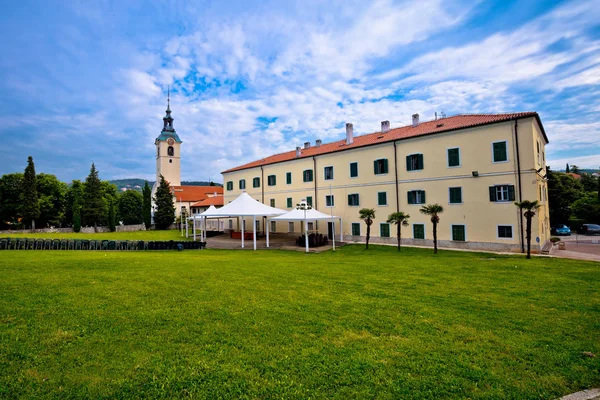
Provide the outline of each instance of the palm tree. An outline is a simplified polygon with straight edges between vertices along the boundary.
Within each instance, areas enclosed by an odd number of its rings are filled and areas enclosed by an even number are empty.
[[[397,233],[398,247],[398,251],[401,251],[401,226],[408,226],[408,220],[410,217],[410,215],[403,212],[394,212],[388,216],[387,223],[393,223],[397,225]]]
[[[434,254],[438,253],[437,252],[437,225],[440,220],[439,216],[444,210],[442,206],[436,203],[437,204],[431,204],[423,206],[420,210],[420,212],[431,217],[430,219],[433,225],[433,234],[434,250]]]
[[[367,226],[366,241],[366,249],[368,250],[369,241],[370,237],[370,228],[373,222],[373,219],[375,219],[375,209],[364,208],[359,211],[359,218],[363,220],[365,222]]]
[[[535,216],[535,212],[540,206],[537,200],[533,201],[524,200],[520,202],[515,202],[515,205],[519,208],[521,212],[525,209],[524,215],[526,219],[526,229],[527,251],[527,257],[525,258],[531,259],[530,253],[531,235],[531,224],[533,216]]]

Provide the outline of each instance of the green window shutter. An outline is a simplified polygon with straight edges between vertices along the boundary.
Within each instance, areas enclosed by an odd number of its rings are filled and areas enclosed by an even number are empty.
[[[388,173],[388,159],[384,159],[383,162],[383,171],[381,172],[385,173]]]
[[[407,156],[406,159],[406,167],[407,171],[411,171],[412,169],[411,156]]]
[[[292,198],[287,198],[287,208],[292,208],[293,205]]]
[[[507,143],[505,142],[498,142],[493,144],[494,162],[508,161],[507,154]]]
[[[307,196],[306,203],[307,201],[307,205],[312,206],[313,204],[312,200],[312,196]]]
[[[378,192],[378,205],[387,205],[387,192]]]
[[[291,172],[287,172],[286,175],[286,182],[287,184],[291,184],[292,182],[292,176]]]
[[[425,191],[421,191],[421,204],[426,204],[426,202]]]
[[[308,181],[311,182],[313,181],[313,170],[308,170]]]
[[[380,173],[379,169],[378,160],[375,160],[374,163],[374,174],[378,174]]]
[[[513,185],[509,185],[508,188],[508,194],[510,202],[515,200],[515,186]]]
[[[465,229],[464,225],[453,225],[452,228],[452,240],[457,241],[465,241]]]
[[[423,155],[424,154],[418,154],[417,157],[418,168],[419,170],[424,168]]]
[[[496,187],[494,186],[490,186],[489,189],[489,198],[491,202],[495,202],[497,201],[496,192]]]
[[[354,162],[350,164],[350,176],[353,177],[357,177],[358,175],[358,164],[355,162]]]
[[[423,224],[414,224],[413,227],[413,238],[418,239],[425,239],[424,226]]]
[[[380,237],[390,237],[390,231],[389,224],[385,223],[381,223],[380,226]]]
[[[360,223],[352,223],[352,235],[355,236],[360,236]]]
[[[448,166],[451,167],[459,166],[460,164],[460,159],[459,150],[458,148],[454,148],[452,149],[448,149]]]
[[[227,184],[227,190],[229,191],[233,190],[233,181],[228,181]]]
[[[407,193],[407,200],[408,204],[414,204],[414,199],[413,192],[409,191]]]

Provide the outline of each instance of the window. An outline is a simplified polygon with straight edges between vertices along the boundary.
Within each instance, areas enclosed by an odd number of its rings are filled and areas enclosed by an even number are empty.
[[[333,207],[334,205],[334,196],[332,195],[326,195],[325,197],[326,203],[326,207]]]
[[[538,141],[536,141],[537,147],[537,156],[538,164],[541,165],[541,157],[540,146],[540,142]]]
[[[227,191],[232,191],[233,189],[233,181],[228,181],[226,185],[227,189]]]
[[[452,240],[455,241],[465,241],[466,239],[465,229],[465,225],[451,225],[452,236]]]
[[[228,224],[229,230],[232,230],[233,228],[233,220],[231,219],[230,218]]]
[[[380,223],[380,237],[390,237],[390,227],[389,223]]]
[[[287,172],[286,175],[286,184],[292,184],[292,176],[291,172]]]
[[[334,177],[333,166],[328,166],[324,168],[324,179],[326,180],[330,180],[334,179]]]
[[[388,160],[386,159],[376,159],[378,160],[374,160],[374,173],[375,175],[382,174],[387,174],[388,172]]]
[[[381,206],[387,206],[387,192],[378,192],[377,196],[378,200],[378,205]]]
[[[309,231],[313,231],[314,229],[314,223],[312,222],[308,222],[308,229]]]
[[[306,201],[307,205],[312,206],[313,204],[313,200],[312,196],[307,196]]]
[[[292,232],[296,231],[294,229],[294,222],[288,222],[288,232]]]
[[[312,182],[313,180],[313,170],[304,170],[303,173],[303,181],[306,182]]]
[[[458,148],[452,148],[447,150],[447,157],[448,167],[459,167],[460,165],[460,149]]]
[[[498,238],[512,238],[513,236],[512,230],[512,226],[510,225],[498,225],[497,228],[497,234]]]
[[[449,203],[452,204],[458,204],[462,203],[462,187],[450,187],[449,190]]]
[[[504,162],[508,161],[507,146],[507,142],[505,141],[501,141],[503,142],[494,142],[492,146],[493,146],[493,162]]]
[[[245,179],[240,179],[239,182],[239,188],[240,190],[244,190],[246,188]]]
[[[513,201],[515,200],[515,190],[514,185],[498,185],[494,186],[489,186],[489,193],[490,201],[494,202]]]
[[[253,178],[253,187],[256,188],[260,187],[260,177],[257,177]]]
[[[361,224],[359,223],[352,223],[351,226],[352,232],[352,236],[360,236],[360,228]]]
[[[276,184],[276,175],[269,175],[268,178],[268,186],[275,186]]]
[[[425,239],[425,225],[423,224],[413,224],[413,238],[416,239]]]
[[[276,232],[276,221],[270,221],[270,226],[271,230],[269,231],[273,232]]]
[[[170,156],[174,156],[174,148],[171,146],[169,146],[168,149],[168,155]]]
[[[414,191],[409,191],[407,192],[408,196],[408,204],[425,204],[425,191],[421,190],[412,190]]]
[[[358,162],[351,162],[350,165],[350,176],[351,178],[358,177]]]
[[[287,208],[292,208],[293,206],[293,202],[291,197],[288,197],[286,201],[286,204]]]
[[[271,207],[275,207],[275,199],[270,199],[270,205]]]
[[[359,206],[359,194],[349,194],[348,197],[348,205],[351,206]]]
[[[423,154],[411,154],[413,155],[408,155],[406,158],[406,165],[407,171],[423,170],[424,166],[423,159]]]

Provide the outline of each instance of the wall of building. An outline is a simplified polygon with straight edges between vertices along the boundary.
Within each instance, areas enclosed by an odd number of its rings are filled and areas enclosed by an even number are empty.
[[[180,148],[181,144],[176,142],[173,143],[174,153],[173,157],[168,155],[168,148],[170,145],[165,141],[160,140],[156,145],[157,149],[156,160],[157,180],[158,183],[160,173],[169,182],[171,186],[180,186],[181,182],[180,178],[181,174],[180,162],[181,158]]]

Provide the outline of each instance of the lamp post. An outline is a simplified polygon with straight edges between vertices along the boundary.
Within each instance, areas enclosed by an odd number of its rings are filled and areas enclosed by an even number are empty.
[[[308,229],[306,213],[307,211],[308,210],[312,209],[312,206],[308,205],[306,201],[306,199],[302,199],[301,201],[296,207],[297,210],[304,210],[305,240],[306,252],[309,252]]]

